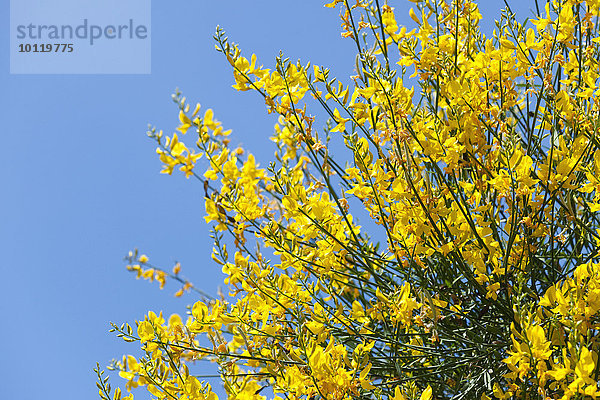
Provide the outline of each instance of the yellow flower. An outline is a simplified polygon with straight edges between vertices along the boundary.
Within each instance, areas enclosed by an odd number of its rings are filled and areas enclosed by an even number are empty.
[[[155,335],[154,330],[150,322],[146,321],[143,321],[139,323],[137,330],[138,335],[143,343],[154,339]]]

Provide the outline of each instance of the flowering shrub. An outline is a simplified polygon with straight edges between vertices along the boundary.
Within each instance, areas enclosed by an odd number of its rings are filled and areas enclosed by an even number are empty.
[[[182,292],[196,290],[199,298],[185,318],[175,315],[167,319],[152,312],[134,325],[112,326],[117,335],[142,347],[144,357],[127,356],[112,365],[127,382],[127,389],[143,387],[156,399],[217,399],[212,387],[194,372],[196,359],[215,361],[228,398],[242,400],[341,399],[594,399],[598,398],[600,298],[600,155],[598,79],[600,75],[598,21],[600,1],[554,0],[537,7],[538,16],[521,24],[507,7],[490,39],[481,32],[478,5],[468,0],[416,0],[408,13],[418,27],[410,31],[396,24],[394,8],[377,0],[336,0],[324,6],[339,9],[343,36],[357,44],[356,75],[346,82],[333,78],[327,68],[279,58],[268,68],[246,55],[218,29],[214,39],[231,66],[237,91],[254,91],[279,118],[273,138],[276,149],[275,160],[262,169],[252,155],[230,145],[229,133],[209,110],[193,107],[178,93],[174,96],[181,124],[171,136],[153,129],[149,132],[167,174],[178,169],[204,186],[206,222],[214,227],[213,261],[221,266],[229,293],[212,299],[180,276],[178,264],[172,271],[152,265],[147,256],[131,252],[128,267],[142,277],[163,283],[170,278],[180,282]],[[122,397],[118,389],[114,394],[98,369],[100,394],[103,399]]]

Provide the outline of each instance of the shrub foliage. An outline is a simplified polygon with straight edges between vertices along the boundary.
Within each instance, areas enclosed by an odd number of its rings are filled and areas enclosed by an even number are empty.
[[[171,270],[151,264],[147,256],[130,252],[128,269],[162,284],[169,278],[182,283],[177,295],[194,290],[199,299],[184,317],[150,313],[134,325],[113,326],[114,333],[141,346],[143,357],[127,356],[111,365],[127,381],[126,388],[144,387],[155,399],[217,399],[210,384],[195,372],[201,359],[215,362],[228,398],[241,400],[344,399],[594,399],[598,396],[600,299],[600,155],[598,79],[600,75],[598,21],[600,1],[558,0],[531,4],[538,14],[520,24],[507,3],[490,38],[482,32],[479,8],[469,0],[413,0],[409,12],[415,29],[397,26],[394,8],[377,0],[336,0],[324,6],[340,11],[342,36],[356,44],[356,76],[336,80],[326,67],[293,62],[281,56],[267,69],[253,55],[248,57],[217,28],[216,45],[232,67],[236,90],[255,92],[270,114],[278,115],[273,138],[276,148],[275,159],[262,169],[251,153],[231,145],[230,135],[209,110],[202,112],[178,93],[174,94],[181,124],[171,136],[151,128],[164,173],[180,170],[204,187],[206,222],[213,226],[213,258],[225,274],[228,293],[212,298],[181,276],[179,264]],[[121,398],[102,377],[98,383],[102,398]]]

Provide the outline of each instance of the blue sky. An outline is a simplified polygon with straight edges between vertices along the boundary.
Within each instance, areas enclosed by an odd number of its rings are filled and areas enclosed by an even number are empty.
[[[0,398],[27,400],[70,398],[91,400],[97,396],[92,368],[128,353],[137,354],[137,346],[125,343],[108,333],[109,321],[124,322],[142,318],[148,310],[185,313],[185,305],[196,301],[191,294],[177,300],[172,294],[179,288],[171,283],[161,292],[156,284],[135,280],[121,259],[136,246],[158,265],[170,266],[180,260],[184,274],[204,290],[213,294],[224,279],[218,267],[210,261],[211,245],[203,218],[202,186],[180,174],[161,175],[154,144],[145,134],[148,122],[169,133],[178,125],[177,110],[170,97],[177,86],[191,102],[200,102],[204,109],[212,107],[218,120],[233,131],[232,139],[256,154],[257,160],[265,167],[274,150],[269,140],[275,119],[266,114],[262,100],[252,92],[239,93],[232,89],[233,79],[227,61],[214,50],[213,34],[218,23],[248,56],[254,51],[262,64],[271,65],[281,49],[290,58],[332,67],[332,72],[345,80],[355,66],[352,42],[340,38],[338,12],[323,8],[323,1],[227,1],[198,1],[152,2],[152,73],[148,75],[9,75],[8,0],[1,1],[5,27],[2,31],[0,110],[3,124],[0,178],[3,187],[0,202],[0,267],[4,284],[0,296],[2,358],[0,362]],[[482,9],[484,18],[497,17],[501,1],[488,1]],[[390,1],[400,11],[409,1]]]

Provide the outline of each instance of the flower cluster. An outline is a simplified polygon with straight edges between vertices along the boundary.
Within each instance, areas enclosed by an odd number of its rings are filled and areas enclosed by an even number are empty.
[[[215,361],[228,398],[242,400],[345,399],[594,399],[599,396],[600,258],[600,138],[598,1],[550,0],[535,18],[521,24],[507,6],[490,38],[480,28],[481,15],[474,1],[416,0],[408,13],[416,28],[398,27],[393,8],[378,1],[333,0],[325,6],[340,9],[342,36],[357,43],[356,74],[347,82],[333,78],[327,68],[277,57],[273,68],[264,68],[253,54],[249,60],[218,28],[215,45],[232,66],[235,90],[255,92],[264,100],[267,112],[279,115],[274,131],[275,161],[263,169],[246,150],[232,146],[230,137],[209,109],[203,115],[176,92],[180,125],[171,136],[151,130],[165,174],[178,169],[204,186],[206,222],[214,227],[213,259],[222,269],[229,292],[217,299],[206,296],[192,306],[185,321],[175,314],[167,320],[152,312],[134,326],[113,326],[119,337],[140,343],[144,357],[127,356],[112,365],[127,382],[127,389],[143,386],[157,399],[217,399],[212,387],[193,372],[196,360]],[[130,253],[130,268],[145,278],[163,282],[170,277],[192,289],[191,283],[148,264],[148,257]],[[102,398],[110,398],[110,390],[100,385]]]

